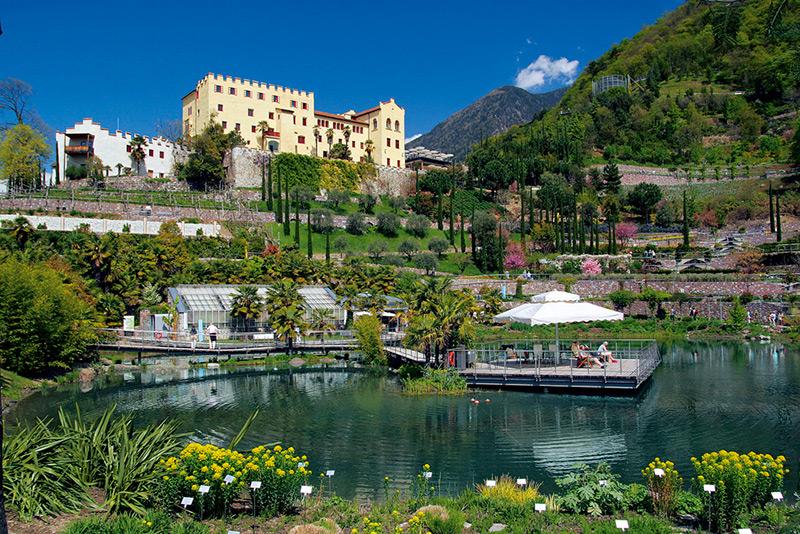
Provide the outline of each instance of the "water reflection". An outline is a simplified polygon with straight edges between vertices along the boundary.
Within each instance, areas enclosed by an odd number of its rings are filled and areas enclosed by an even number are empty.
[[[55,413],[58,406],[78,402],[85,413],[98,413],[111,402],[136,416],[137,423],[172,418],[196,439],[226,444],[253,410],[260,409],[260,416],[241,447],[251,447],[263,442],[282,441],[309,453],[314,470],[337,469],[332,484],[341,495],[379,499],[383,494],[383,476],[392,477],[394,487],[406,489],[409,478],[427,461],[446,490],[457,490],[488,477],[507,474],[543,481],[547,490],[554,489],[552,478],[569,470],[574,464],[607,461],[629,481],[640,479],[639,469],[654,456],[671,457],[689,478],[689,456],[720,448],[782,453],[790,458],[789,492],[797,487],[797,458],[800,453],[800,367],[796,352],[769,344],[663,344],[664,362],[640,396],[624,398],[509,392],[480,392],[481,404],[473,405],[467,397],[405,397],[395,379],[346,368],[274,371],[270,366],[253,369],[180,369],[171,374],[155,369],[80,393],[75,386],[36,395],[19,404],[15,415],[23,419]]]

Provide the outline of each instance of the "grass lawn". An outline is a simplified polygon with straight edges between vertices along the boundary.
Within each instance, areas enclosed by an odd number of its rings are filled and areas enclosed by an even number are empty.
[[[18,400],[22,397],[25,390],[38,387],[39,382],[21,376],[7,370],[0,371],[0,376],[3,382],[3,397],[10,400]]]

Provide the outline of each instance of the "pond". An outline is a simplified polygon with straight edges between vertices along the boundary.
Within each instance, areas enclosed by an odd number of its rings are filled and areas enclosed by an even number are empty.
[[[181,370],[181,382],[148,372],[83,392],[75,385],[37,393],[21,402],[10,417],[23,420],[55,414],[59,406],[72,407],[77,402],[84,414],[96,414],[114,402],[120,411],[134,413],[139,424],[171,418],[196,439],[225,445],[255,408],[261,412],[241,448],[277,440],[309,455],[314,471],[336,469],[332,486],[342,497],[383,498],[384,476],[390,476],[394,488],[403,489],[422,464],[428,462],[443,491],[458,491],[485,478],[505,474],[541,481],[548,492],[555,488],[553,478],[569,471],[574,464],[606,461],[628,481],[640,481],[640,469],[655,456],[674,460],[687,481],[690,477],[689,457],[717,449],[780,453],[788,456],[787,494],[797,490],[800,449],[800,352],[772,344],[675,344],[660,345],[664,361],[640,395],[631,398],[516,392],[480,391],[457,397],[404,397],[395,378],[349,368],[308,369],[238,368],[231,371]],[[469,401],[472,396],[483,400],[478,406]]]

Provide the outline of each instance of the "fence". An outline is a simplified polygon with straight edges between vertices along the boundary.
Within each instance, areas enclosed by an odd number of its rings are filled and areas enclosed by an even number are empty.
[[[539,380],[543,377],[567,377],[571,380],[582,377],[606,381],[611,378],[635,380],[637,385],[647,379],[659,364],[661,360],[656,343],[651,340],[616,340],[608,343],[607,348],[613,357],[601,368],[591,363],[579,364],[572,353],[571,344],[575,341],[590,348],[583,351],[591,360],[601,358],[593,350],[592,343],[597,344],[598,340],[561,340],[557,343],[553,340],[540,340],[500,341],[482,344],[469,349],[467,353],[465,373],[477,379],[480,375],[493,374],[500,374],[504,377],[515,376]]]

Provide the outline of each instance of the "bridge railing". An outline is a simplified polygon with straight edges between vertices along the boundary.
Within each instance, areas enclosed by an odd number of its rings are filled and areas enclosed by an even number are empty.
[[[540,340],[509,340],[480,344],[467,350],[467,372],[471,371],[476,377],[480,371],[538,377],[545,375],[556,375],[577,378],[601,374],[605,378],[634,378],[639,384],[648,378],[661,361],[657,345],[653,340],[617,340],[609,341],[607,347],[612,356],[607,362],[596,353],[599,344],[597,340],[571,340],[538,339]],[[585,364],[580,367],[571,349],[572,341],[587,347],[583,353],[589,356],[592,365]],[[600,369],[595,362],[602,360],[604,366]]]
[[[107,328],[99,330],[101,346],[133,349],[151,347],[169,349],[212,348],[210,339],[207,334],[200,335],[182,331],[177,332],[161,330],[125,330],[121,328]],[[271,333],[261,332],[225,332],[224,335],[218,335],[214,349],[282,348],[287,346],[286,340]],[[357,343],[354,331],[350,330],[338,331],[309,331],[294,337],[292,345],[307,347],[335,347],[344,345],[353,346]],[[382,332],[381,339],[385,342],[397,342],[405,335],[401,332]]]

